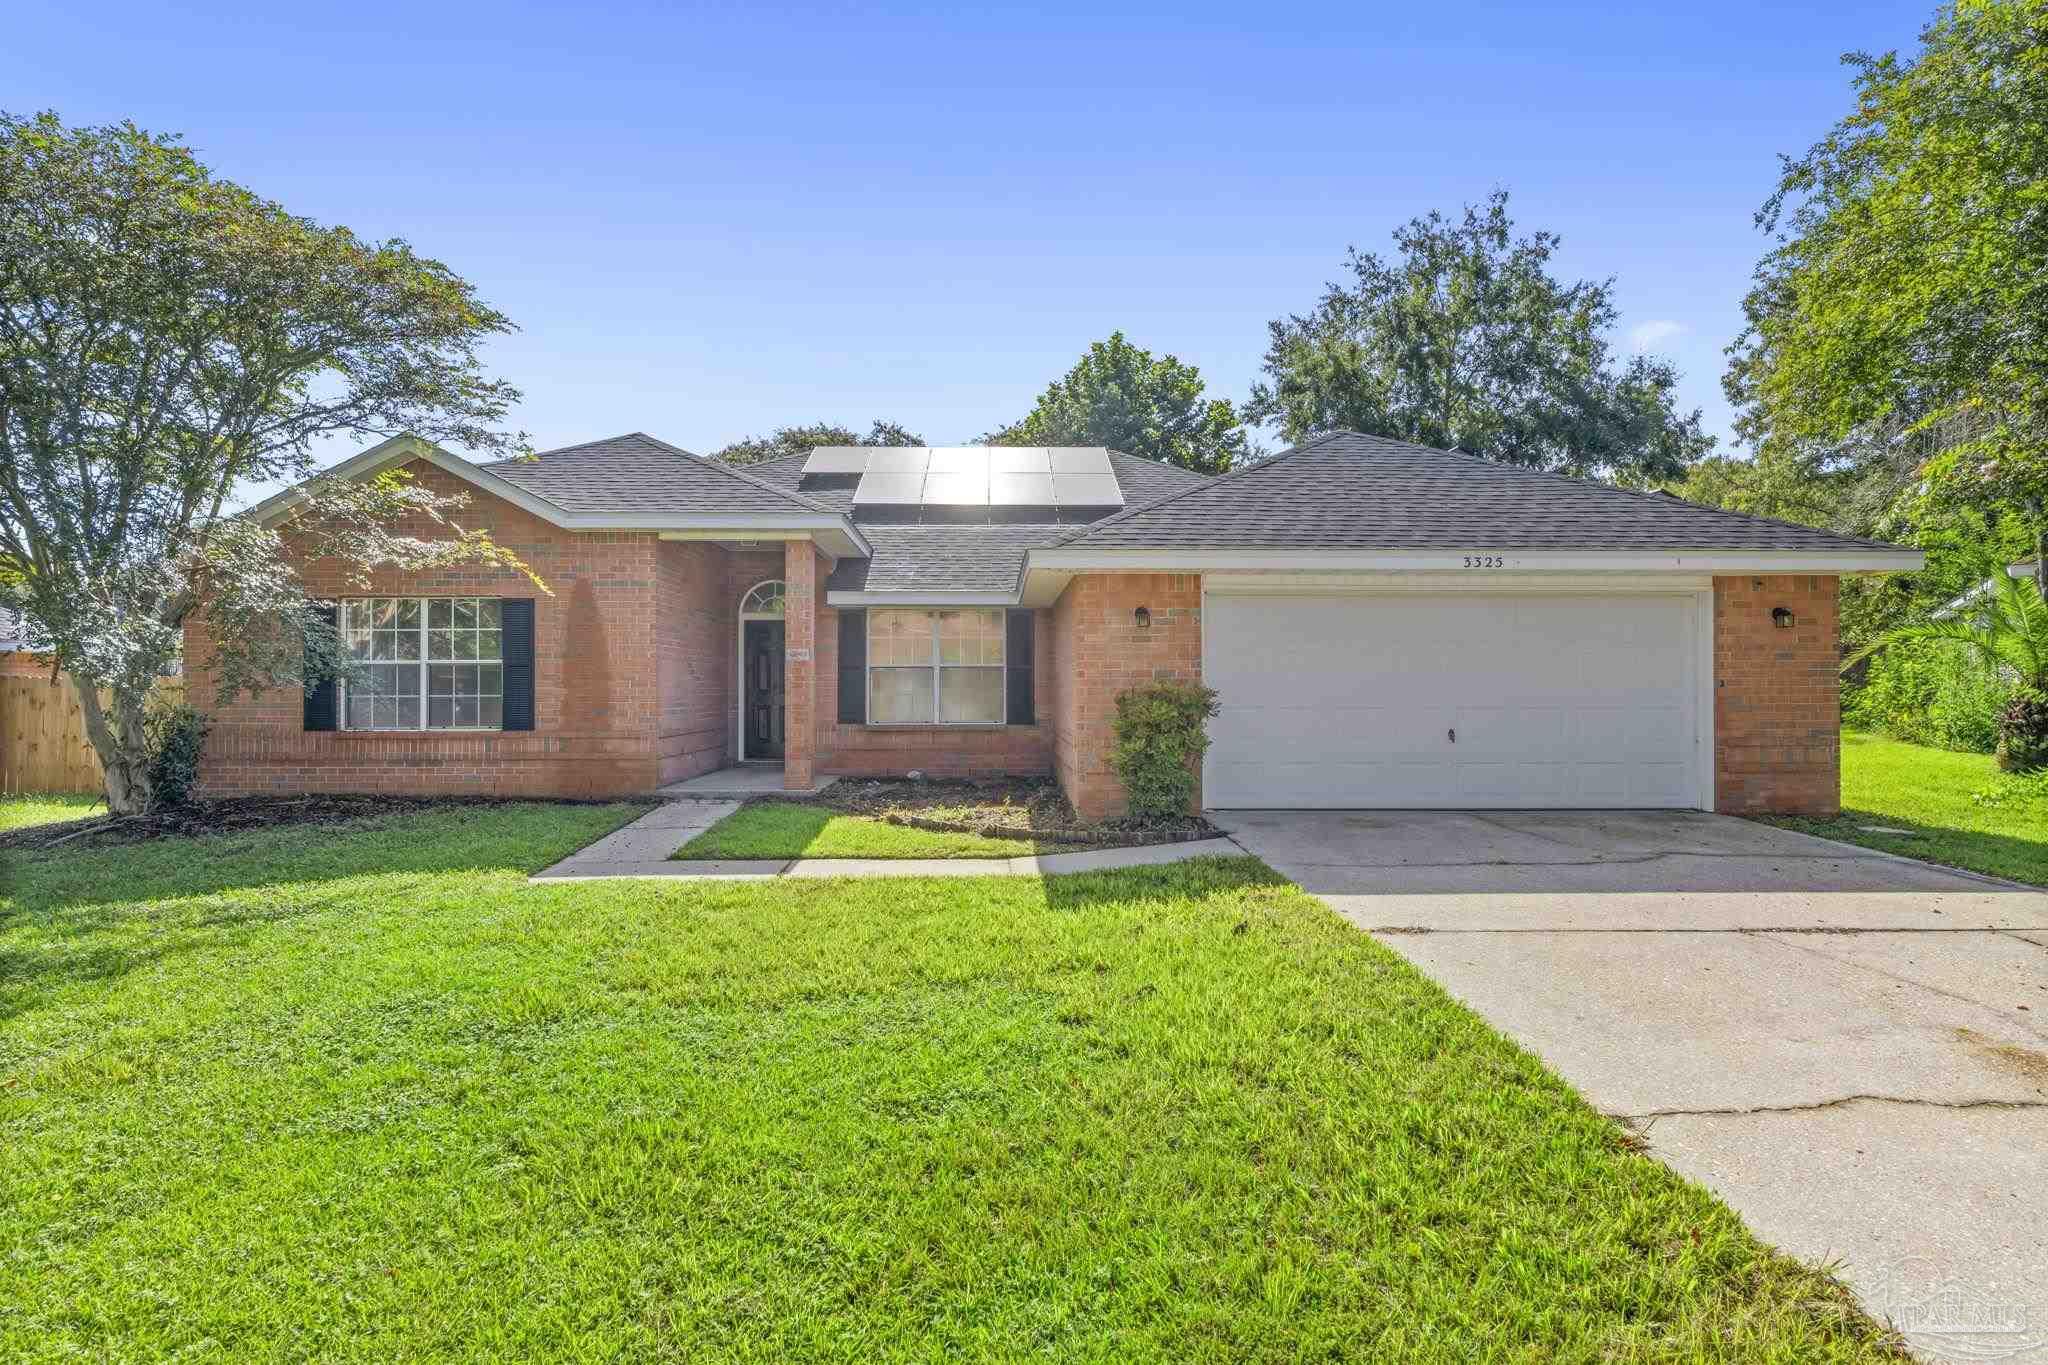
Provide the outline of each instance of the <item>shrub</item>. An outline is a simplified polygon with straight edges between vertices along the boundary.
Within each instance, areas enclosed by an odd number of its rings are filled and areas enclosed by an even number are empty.
[[[184,802],[197,782],[202,751],[210,723],[205,715],[190,704],[180,703],[159,703],[150,709],[144,721],[154,802],[159,805],[176,805]]]
[[[2000,767],[2011,772],[2027,772],[2048,766],[2048,694],[2032,689],[2020,689],[2010,698],[1999,717],[1997,753]]]
[[[1997,745],[2000,713],[2012,694],[2012,684],[1990,665],[1966,650],[1945,646],[1894,646],[1872,657],[1863,682],[1845,699],[1845,718],[1853,727],[1874,730],[1900,740],[1965,752],[1992,753]]]
[[[1117,696],[1112,763],[1128,797],[1133,816],[1168,817],[1188,815],[1194,798],[1200,758],[1207,748],[1206,722],[1218,713],[1216,692],[1196,683],[1156,682],[1125,690]]]

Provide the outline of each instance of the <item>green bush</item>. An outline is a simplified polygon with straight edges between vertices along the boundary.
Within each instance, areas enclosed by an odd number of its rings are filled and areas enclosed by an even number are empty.
[[[1183,816],[1190,812],[1196,789],[1199,762],[1207,747],[1206,722],[1218,713],[1216,692],[1196,683],[1156,682],[1125,690],[1116,699],[1112,765],[1127,794],[1132,815],[1149,818]]]
[[[1856,728],[1873,730],[1900,740],[1963,752],[1992,753],[1998,745],[2000,716],[2015,689],[1987,663],[1963,648],[1934,646],[1894,647],[1872,656],[1864,682],[1845,698],[1845,719]]]
[[[154,705],[145,717],[153,798],[157,805],[176,805],[184,802],[197,782],[205,738],[210,725],[206,715],[183,702]]]
[[[2000,767],[2010,772],[2027,772],[2048,767],[2048,695],[2032,689],[2022,689],[2015,692],[2006,704],[1999,718],[1997,753]]]

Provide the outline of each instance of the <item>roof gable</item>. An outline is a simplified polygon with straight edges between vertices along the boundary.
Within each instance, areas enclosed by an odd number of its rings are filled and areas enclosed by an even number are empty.
[[[576,514],[632,513],[801,512],[815,514],[836,511],[790,489],[779,488],[741,469],[698,455],[639,431],[477,467]]]

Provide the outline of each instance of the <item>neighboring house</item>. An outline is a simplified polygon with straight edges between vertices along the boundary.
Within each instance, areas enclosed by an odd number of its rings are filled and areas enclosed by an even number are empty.
[[[1960,614],[1980,600],[1992,594],[1995,581],[1995,576],[1984,580],[1949,602],[1933,613],[1934,619],[1945,619]],[[2005,571],[2012,579],[2037,579],[2039,571],[2037,561],[2029,560],[2010,564]]]
[[[25,624],[17,614],[0,607],[0,676],[16,676],[49,675],[48,659],[33,652],[27,638]]]
[[[1087,818],[1124,808],[1110,761],[1116,695],[1155,678],[1202,679],[1221,694],[1201,791],[1208,807],[1665,807],[1824,813],[1838,806],[1837,577],[1920,568],[1919,552],[1342,431],[1215,479],[1101,449],[833,449],[735,469],[639,434],[478,466],[409,436],[388,441],[340,467],[354,477],[406,462],[429,487],[473,496],[464,518],[524,557],[553,593],[496,569],[376,574],[369,594],[349,590],[332,565],[302,566],[367,662],[365,681],[245,700],[217,711],[203,779],[210,793],[332,790],[590,795],[640,792],[741,761],[779,762],[790,790],[832,774],[1053,774]],[[186,659],[204,679],[205,630],[193,626]],[[270,520],[290,515],[290,492],[256,510]]]

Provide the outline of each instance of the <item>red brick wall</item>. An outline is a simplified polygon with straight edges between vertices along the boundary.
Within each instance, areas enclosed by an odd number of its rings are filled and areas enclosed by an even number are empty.
[[[51,674],[51,657],[25,651],[7,650],[0,652],[0,676],[48,678]]]
[[[1716,809],[1731,814],[1777,813],[1831,816],[1840,805],[1838,581],[1834,576],[1734,576],[1714,579],[1714,612]],[[1783,606],[1794,613],[1797,625],[1786,630],[1773,624],[1772,609]]]
[[[1051,693],[1055,684],[1050,642],[1050,611],[1034,612],[1034,726],[876,728],[838,724],[838,611],[822,608],[817,632],[818,770],[822,774],[857,776],[899,776],[914,769],[935,777],[982,777],[1000,775],[1049,775],[1052,771]]]
[[[747,592],[759,582],[782,579],[784,566],[781,550],[734,553],[710,543],[664,541],[657,546],[657,649],[660,716],[658,777],[663,785],[724,767],[734,761],[739,606]]]
[[[208,667],[210,650],[203,621],[186,628],[189,696],[215,718],[202,773],[202,790],[209,795],[304,791],[383,791],[439,794],[602,795],[644,792],[656,785],[659,763],[657,732],[665,722],[657,674],[657,543],[651,534],[569,533],[456,480],[428,463],[409,466],[422,485],[439,491],[466,493],[472,502],[458,517],[467,526],[483,526],[530,565],[554,594],[543,594],[517,573],[472,566],[413,575],[380,569],[358,586],[333,562],[316,562],[303,569],[309,591],[321,597],[387,594],[530,596],[536,598],[535,730],[509,733],[304,732],[302,693],[289,688],[219,706]]]
[[[1116,695],[1131,686],[1160,679],[1201,680],[1201,588],[1198,574],[1091,574],[1075,577],[1054,606],[1051,633],[1056,681],[1052,712],[1055,768],[1063,789],[1084,819],[1097,820],[1125,813],[1128,801],[1110,765]],[[1152,624],[1142,630],[1135,625],[1134,611],[1147,606]]]

